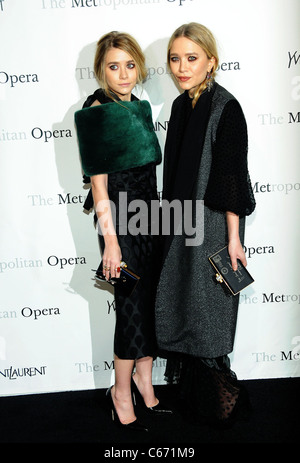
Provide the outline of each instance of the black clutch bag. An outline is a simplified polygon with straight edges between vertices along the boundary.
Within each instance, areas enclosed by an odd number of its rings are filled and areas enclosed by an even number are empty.
[[[228,252],[228,248],[227,246],[222,249],[208,258],[216,272],[216,280],[221,283],[225,283],[228,288],[233,295],[237,295],[241,291],[254,282],[253,278],[245,267],[240,260],[237,261],[238,265],[238,269],[235,271],[232,269],[230,257]]]
[[[125,296],[130,296],[135,289],[140,279],[141,278],[128,269],[126,264],[123,261],[120,266],[120,278],[110,278],[108,281],[103,274],[103,265],[102,260],[100,264],[96,271],[95,278],[102,281],[106,282],[114,286],[118,286],[124,295]]]

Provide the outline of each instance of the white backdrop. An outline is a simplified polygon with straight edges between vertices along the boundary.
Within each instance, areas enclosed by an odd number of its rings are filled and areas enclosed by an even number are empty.
[[[112,293],[95,287],[92,271],[99,263],[99,253],[92,215],[85,214],[82,207],[87,191],[83,186],[74,123],[74,113],[97,87],[93,74],[93,61],[96,41],[106,32],[116,30],[128,31],[138,40],[146,54],[149,78],[136,95],[150,101],[156,131],[163,149],[172,100],[179,94],[166,68],[166,46],[171,33],[184,22],[197,21],[209,27],[218,39],[221,63],[217,80],[238,98],[245,112],[249,133],[249,167],[257,204],[256,212],[247,220],[246,247],[249,269],[257,281],[241,294],[235,349],[231,356],[232,366],[240,379],[300,376],[300,329],[299,322],[300,292],[297,260],[299,256],[299,103],[300,97],[299,0],[109,0],[0,0],[0,101],[1,210],[0,245],[0,395],[7,395],[100,388],[108,386],[113,380],[113,359],[114,303]],[[157,359],[153,371],[154,384],[163,384],[164,360]],[[162,167],[158,171],[159,188],[161,184]]]

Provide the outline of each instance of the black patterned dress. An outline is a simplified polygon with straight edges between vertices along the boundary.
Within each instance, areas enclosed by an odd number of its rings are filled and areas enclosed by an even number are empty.
[[[156,261],[158,257],[158,235],[151,235],[151,218],[148,213],[151,209],[151,200],[158,201],[156,174],[156,167],[153,163],[143,166],[134,168],[115,173],[108,174],[108,196],[115,206],[116,230],[122,255],[122,259],[133,272],[140,276],[140,280],[136,288],[130,297],[124,296],[117,286],[115,290],[115,299],[116,321],[114,341],[114,352],[120,359],[136,359],[148,356],[155,357],[156,346],[154,316],[155,298],[158,275],[158,266]],[[128,232],[128,225],[137,213],[143,222],[148,224],[147,230],[135,235]],[[86,100],[84,107],[89,107],[96,99],[102,104],[112,101],[104,95],[102,90],[98,90]],[[127,206],[133,201],[137,200],[141,201],[144,207],[142,213],[139,208],[131,212],[125,211],[123,202],[119,199],[126,194]],[[99,234],[100,246],[103,253],[104,247],[104,238]],[[144,210],[148,210],[146,216],[141,216]],[[141,223],[137,223],[135,227],[140,228]]]
[[[157,236],[151,236],[151,224],[147,217],[143,217],[148,221],[148,234],[141,234],[133,235],[129,233],[121,234],[120,227],[125,225],[118,222],[118,215],[120,211],[118,201],[118,193],[127,191],[128,203],[134,200],[143,200],[145,205],[150,208],[150,200],[157,200],[155,166],[148,165],[108,175],[108,188],[109,196],[116,206],[117,229],[119,245],[121,249],[122,257],[130,269],[140,276],[140,280],[133,294],[126,298],[116,286],[115,290],[116,322],[114,345],[114,352],[120,358],[134,359],[147,356],[153,356],[155,349],[155,337],[154,314],[157,272],[158,268],[156,264],[157,254]],[[134,218],[134,213],[128,213],[127,222]],[[121,221],[124,214],[121,213]]]

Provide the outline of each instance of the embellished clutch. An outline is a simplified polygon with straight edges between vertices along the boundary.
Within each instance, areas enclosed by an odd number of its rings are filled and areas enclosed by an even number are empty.
[[[110,278],[108,281],[103,274],[103,264],[102,260],[96,272],[95,277],[98,280],[106,282],[121,289],[122,293],[127,297],[131,295],[135,289],[140,279],[141,278],[127,268],[127,264],[125,262],[121,262],[120,267],[120,278]]]
[[[216,253],[209,257],[209,260],[213,267],[216,272],[216,280],[221,283],[225,283],[225,284],[233,295],[237,295],[241,291],[254,282],[253,278],[245,267],[240,260],[237,261],[238,265],[238,269],[235,271],[232,269],[230,257],[228,251],[228,247],[226,246]]]

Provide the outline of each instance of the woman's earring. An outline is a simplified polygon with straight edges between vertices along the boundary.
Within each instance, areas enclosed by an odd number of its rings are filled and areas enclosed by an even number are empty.
[[[206,84],[208,92],[210,92],[213,85],[212,72],[210,71],[208,72],[207,73],[206,80]]]

